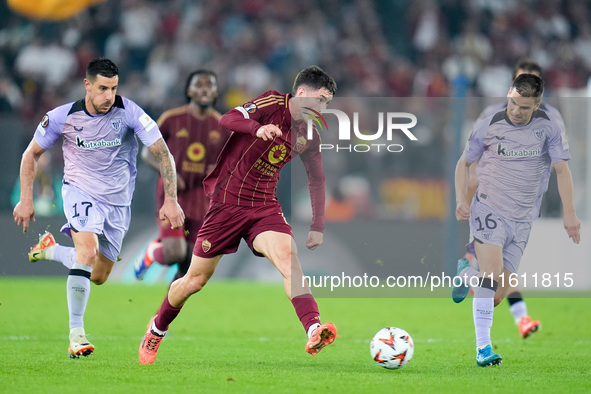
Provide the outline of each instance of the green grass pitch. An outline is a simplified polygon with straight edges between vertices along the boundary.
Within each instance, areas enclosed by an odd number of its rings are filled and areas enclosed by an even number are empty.
[[[323,319],[333,321],[338,329],[338,340],[314,358],[304,352],[306,336],[281,285],[213,280],[202,293],[191,297],[161,346],[157,360],[153,365],[139,365],[137,351],[147,323],[160,304],[167,285],[135,285],[112,283],[92,287],[86,318],[86,331],[96,350],[91,357],[74,360],[67,357],[68,329],[64,279],[0,278],[0,393],[138,393],[237,392],[257,393],[306,392],[337,393],[448,392],[455,393],[591,392],[591,298],[528,298],[528,304],[532,317],[542,320],[542,330],[525,341],[520,338],[505,303],[496,309],[492,334],[496,351],[504,357],[503,365],[491,368],[477,368],[475,362],[471,299],[459,306],[445,298],[340,299],[318,299]],[[414,358],[405,368],[391,371],[377,366],[369,356],[369,341],[379,329],[389,325],[404,328],[412,335],[415,345]]]

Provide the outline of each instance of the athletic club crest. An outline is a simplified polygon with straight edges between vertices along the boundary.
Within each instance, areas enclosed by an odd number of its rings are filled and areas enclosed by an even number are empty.
[[[117,133],[121,129],[122,123],[122,119],[116,119],[111,122],[113,128]]]
[[[206,253],[210,250],[211,246],[211,244],[208,240],[204,240],[203,242],[202,240],[202,249],[204,253]]]
[[[85,227],[86,223],[87,225],[88,219],[89,218],[78,218],[78,223],[79,223],[81,227]]]
[[[536,138],[541,141],[542,140],[545,138],[546,134],[546,129],[545,127],[543,128],[538,128],[533,130],[533,132]]]
[[[484,232],[483,234],[483,238],[486,240],[490,240],[492,236],[492,232]]]

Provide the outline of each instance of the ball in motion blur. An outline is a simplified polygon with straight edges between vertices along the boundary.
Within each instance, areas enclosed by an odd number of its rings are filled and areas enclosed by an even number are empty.
[[[370,346],[371,356],[378,365],[388,369],[397,369],[403,367],[412,359],[414,352],[414,348],[413,341],[409,333],[400,328],[394,327],[386,327],[377,332],[371,341]]]

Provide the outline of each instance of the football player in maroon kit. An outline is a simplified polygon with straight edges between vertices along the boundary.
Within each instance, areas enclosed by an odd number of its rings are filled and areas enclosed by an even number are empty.
[[[277,184],[281,168],[299,154],[307,173],[313,214],[312,224],[305,244],[311,251],[323,243],[325,197],[324,174],[319,146],[321,137],[314,132],[311,139],[307,138],[307,112],[324,110],[336,91],[336,82],[318,66],[311,66],[297,74],[291,93],[283,94],[276,91],[267,91],[255,99],[226,113],[220,120],[220,125],[234,131],[220,154],[215,169],[204,180],[205,193],[212,200],[194,246],[192,260],[186,275],[171,284],[168,294],[148,328],[139,348],[139,359],[141,364],[150,364],[154,362],[160,344],[171,322],[176,318],[187,299],[206,285],[223,254],[235,253],[243,237],[255,255],[267,257],[283,276],[285,291],[308,335],[305,351],[313,356],[336,339],[336,327],[331,323],[321,324],[317,304],[305,282],[290,226],[286,221],[276,195]]]
[[[150,242],[143,259],[136,264],[134,272],[137,278],[142,279],[145,273],[154,262],[166,265],[178,264],[178,270],[174,280],[184,276],[190,264],[192,254],[191,252],[209,204],[209,199],[204,192],[202,182],[206,175],[211,172],[216,163],[217,157],[231,132],[218,124],[221,114],[213,108],[218,95],[217,76],[213,71],[201,69],[191,73],[186,80],[185,87],[186,105],[165,111],[158,120],[158,125],[176,163],[178,195],[179,204],[184,208],[186,218],[183,229],[171,229],[170,224],[157,218],[159,229],[159,237]],[[159,164],[156,158],[145,146],[142,151],[142,159],[151,167],[158,171]],[[159,176],[157,184],[157,203],[162,203],[164,199],[162,178]]]

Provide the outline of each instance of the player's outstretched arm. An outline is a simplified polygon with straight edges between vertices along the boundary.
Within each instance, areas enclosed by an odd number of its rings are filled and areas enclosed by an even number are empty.
[[[563,217],[564,227],[567,232],[569,237],[577,244],[580,242],[580,221],[576,214],[573,196],[573,191],[574,189],[571,172],[567,161],[560,161],[562,162],[555,163],[554,166],[557,176],[557,182],[563,208]]]
[[[177,175],[173,156],[170,153],[166,144],[162,138],[149,147],[150,152],[158,159],[160,172],[163,182],[165,197],[163,205],[159,212],[161,220],[168,220],[174,229],[179,228],[183,225],[185,217],[184,213],[177,201]]]
[[[459,221],[465,221],[469,219],[470,211],[470,207],[468,203],[467,196],[468,168],[471,164],[462,155],[458,161],[455,171],[455,183],[456,205],[456,219]]]
[[[29,222],[35,222],[34,214],[35,214],[33,203],[33,185],[37,170],[38,158],[46,151],[40,147],[33,138],[22,156],[20,171],[20,200],[15,207],[13,213],[14,220],[18,225],[23,227],[23,233],[28,232]]]

